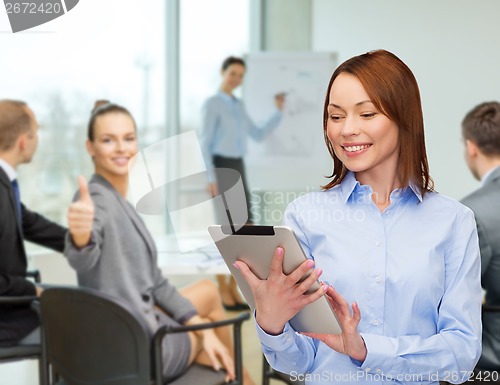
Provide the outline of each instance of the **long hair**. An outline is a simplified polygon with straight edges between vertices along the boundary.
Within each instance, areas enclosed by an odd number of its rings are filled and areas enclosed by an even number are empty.
[[[326,145],[333,160],[333,171],[329,178],[334,178],[322,189],[328,189],[341,183],[348,171],[346,167],[336,155],[327,135],[327,129],[329,97],[333,82],[342,73],[347,73],[356,77],[361,83],[375,107],[379,110],[399,127],[399,151],[398,176],[404,186],[410,183],[417,185],[420,189],[422,196],[428,191],[432,191],[434,187],[433,181],[429,174],[429,169],[425,145],[423,116],[419,88],[416,80],[413,74],[406,64],[393,54],[384,50],[376,50],[349,59],[340,65],[332,75],[327,90],[324,107],[323,121],[324,137]]]

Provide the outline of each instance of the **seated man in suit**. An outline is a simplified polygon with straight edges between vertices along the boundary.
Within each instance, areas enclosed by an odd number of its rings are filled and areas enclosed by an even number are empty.
[[[465,157],[470,170],[476,179],[480,180],[481,184],[480,188],[475,191],[461,201],[474,211],[478,230],[482,267],[482,285],[486,292],[485,305],[500,305],[500,102],[487,102],[477,106],[466,115],[462,123],[462,134],[465,146]],[[493,373],[500,370],[500,313],[484,313],[483,318],[483,347],[482,354],[476,369]],[[495,378],[491,377],[490,381],[496,380],[497,372]]]
[[[0,100],[0,258],[0,296],[28,296],[39,295],[42,289],[26,278],[27,260],[23,241],[27,240],[63,252],[66,229],[48,220],[42,216],[28,209],[21,203],[19,189],[17,182],[17,167],[21,164],[30,162],[37,146],[38,138],[37,134],[38,124],[33,112],[24,102],[8,100]],[[37,314],[27,305],[1,305],[0,310],[0,346],[6,346],[20,343],[31,343],[36,342],[39,322]]]

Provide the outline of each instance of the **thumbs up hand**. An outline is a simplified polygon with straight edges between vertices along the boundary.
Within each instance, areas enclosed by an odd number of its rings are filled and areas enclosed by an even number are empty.
[[[81,248],[85,246],[90,242],[94,216],[94,205],[88,189],[88,184],[84,177],[80,176],[78,180],[80,196],[78,200],[72,203],[69,207],[67,216],[70,235],[75,246]]]

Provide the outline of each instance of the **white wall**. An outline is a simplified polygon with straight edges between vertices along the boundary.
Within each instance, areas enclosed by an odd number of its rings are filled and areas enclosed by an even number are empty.
[[[309,51],[311,44],[311,22],[312,17],[311,13],[313,0],[303,0],[290,2],[289,0],[262,1],[262,23],[263,27],[262,36],[262,45],[261,49],[265,51]]]
[[[495,0],[483,0],[479,2],[467,0],[428,0],[412,1],[390,0],[313,0],[313,51],[338,51],[340,63],[351,57],[370,50],[383,48],[395,53],[412,69],[420,85],[425,121],[427,146],[431,172],[439,192],[460,199],[479,185],[471,176],[463,159],[463,151],[460,139],[460,124],[466,112],[482,101],[500,100],[500,24],[497,19],[500,14],[500,2]]]

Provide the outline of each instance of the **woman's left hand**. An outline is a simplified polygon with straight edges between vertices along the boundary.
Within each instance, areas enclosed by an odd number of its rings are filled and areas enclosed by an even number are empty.
[[[282,111],[284,107],[285,99],[286,94],[282,92],[283,93],[276,94],[275,97],[275,105],[278,110]]]
[[[327,289],[326,295],[342,327],[343,332],[337,335],[333,334],[305,333],[300,333],[302,334],[317,339],[323,342],[334,350],[340,353],[345,354],[356,360],[363,362],[367,354],[367,350],[363,339],[359,333],[357,328],[361,318],[359,307],[355,301],[352,305],[352,314],[348,302],[331,286]]]
[[[216,371],[220,370],[221,363],[227,373],[226,382],[235,379],[235,369],[233,360],[226,346],[222,343],[213,330],[204,330],[202,334],[203,342],[203,349],[208,356],[212,364],[212,366]]]

